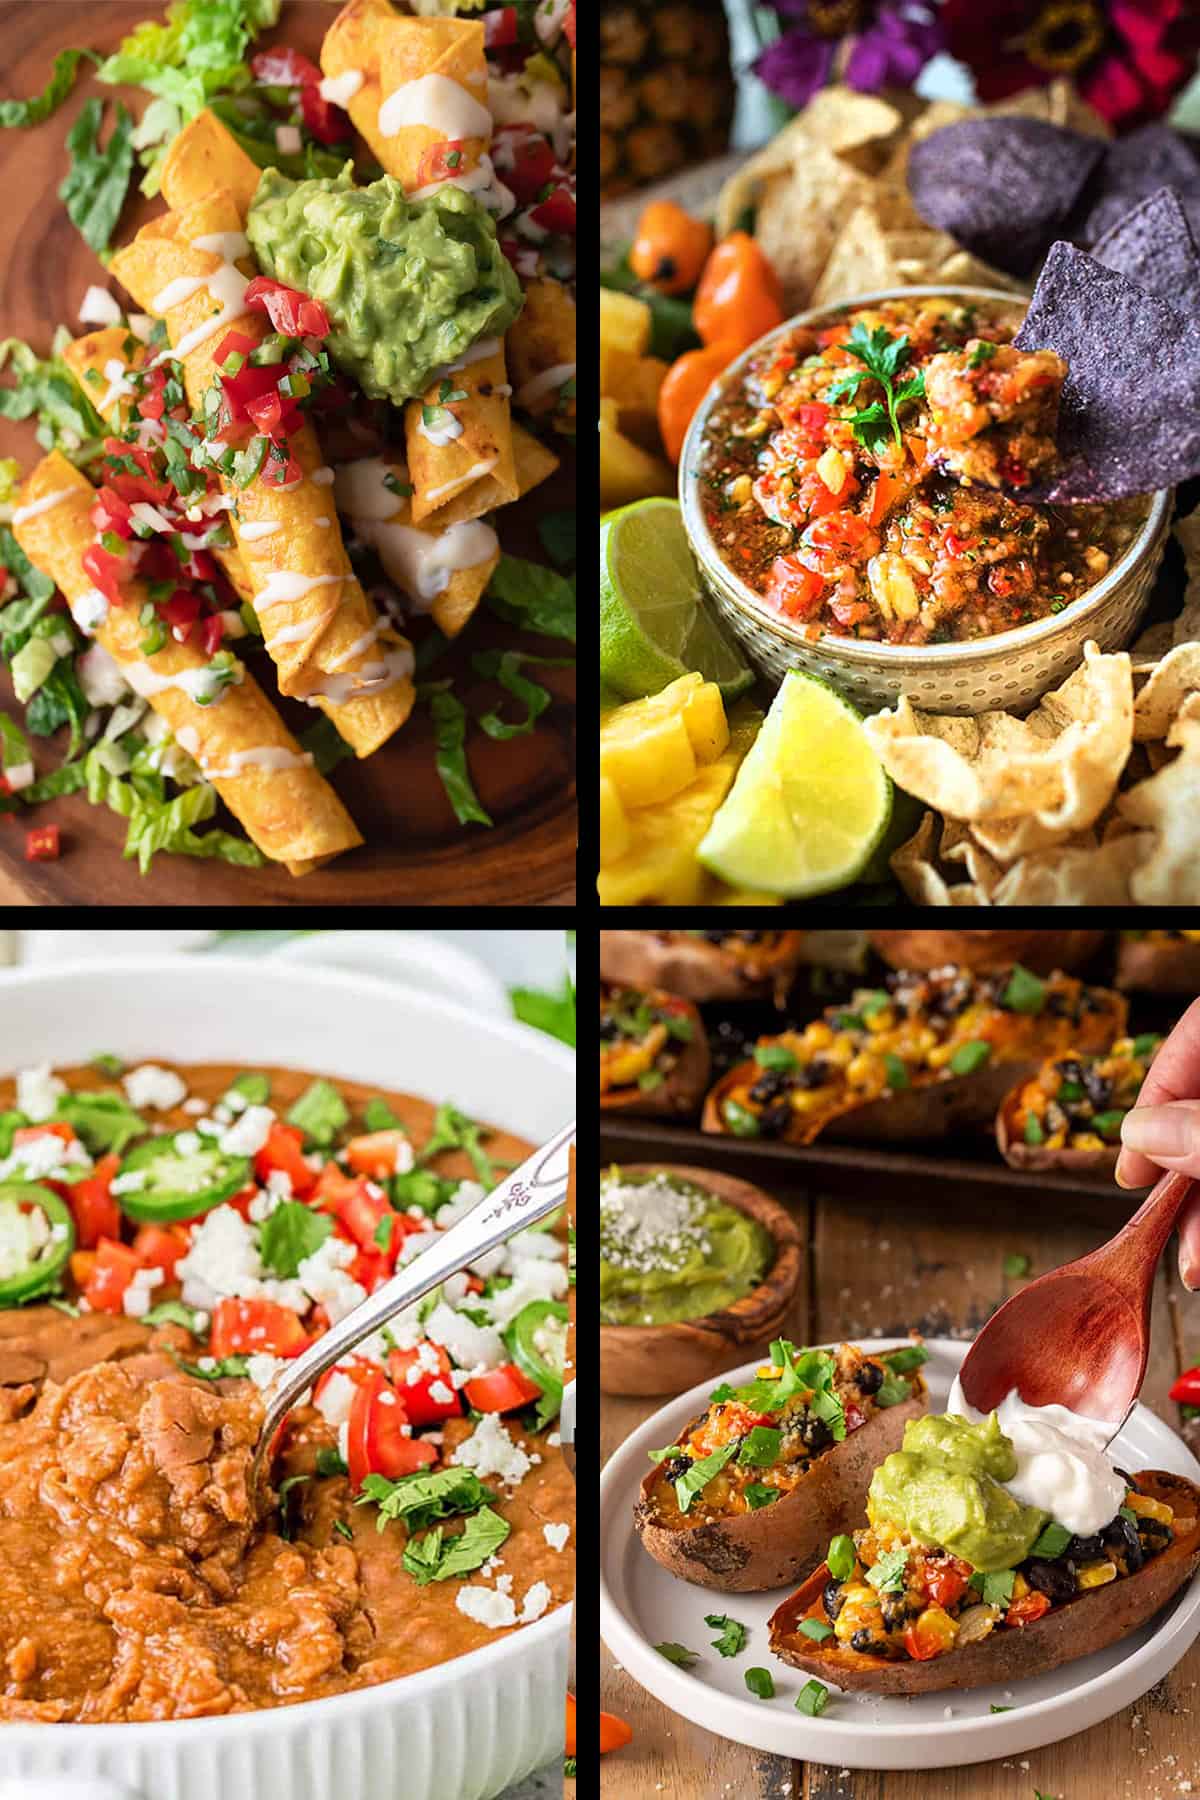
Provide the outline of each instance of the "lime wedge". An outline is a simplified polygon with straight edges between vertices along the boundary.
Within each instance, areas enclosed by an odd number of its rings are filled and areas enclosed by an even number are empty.
[[[763,726],[696,854],[704,866],[731,885],[799,898],[826,893],[856,880],[887,828],[892,808],[892,785],[862,730],[860,715],[822,680],[791,670],[783,682]]]
[[[658,692],[682,674],[697,671],[718,685],[727,703],[751,687],[755,676],[737,649],[726,640],[704,605],[676,500],[650,497],[608,514],[601,527],[600,554],[601,633],[601,680],[629,700]]]

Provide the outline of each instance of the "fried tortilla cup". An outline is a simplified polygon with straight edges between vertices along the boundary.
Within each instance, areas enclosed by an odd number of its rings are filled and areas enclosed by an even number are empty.
[[[601,972],[604,979],[634,987],[656,987],[695,1001],[757,998],[786,989],[799,963],[805,934],[800,931],[762,932],[757,943],[744,943],[732,931],[725,942],[716,945],[697,933],[685,931],[641,932],[601,931]]]
[[[767,1506],[693,1524],[668,1524],[662,1504],[664,1477],[661,1465],[645,1476],[633,1519],[643,1548],[673,1575],[698,1585],[732,1593],[765,1591],[800,1579],[826,1552],[830,1538],[860,1525],[871,1480],[877,1464],[901,1445],[907,1423],[926,1412],[927,1391],[919,1370],[910,1378],[913,1391],[908,1399],[872,1413],[859,1428],[817,1455],[778,1500]],[[702,1423],[697,1417],[681,1435],[684,1440]]]
[[[127,681],[159,714],[263,854],[301,876],[363,840],[338,797],[299,746],[251,675],[238,664],[242,677],[208,704],[200,704],[183,683],[207,670],[211,659],[191,640],[181,644],[168,632],[160,649],[148,658],[141,647],[146,634],[139,615],[150,602],[146,586],[134,580],[124,586],[125,604],[110,607],[94,629],[95,639],[119,665]],[[37,464],[24,485],[13,533],[32,563],[56,583],[73,609],[97,596],[81,559],[96,537],[90,515],[97,496],[92,484],[56,451]],[[22,520],[21,509],[52,501]]]
[[[663,1005],[687,1020],[691,1028],[689,1042],[675,1042],[674,1060],[664,1079],[655,1087],[643,1089],[635,1079],[604,1087],[604,1048],[602,1044],[602,1082],[599,1106],[606,1111],[618,1111],[663,1117],[696,1115],[711,1074],[711,1057],[704,1024],[695,1006],[679,997],[653,989],[639,990],[638,997],[654,1005]]]
[[[722,1372],[766,1346],[781,1330],[804,1269],[803,1240],[793,1215],[760,1188],[732,1176],[692,1166],[621,1163],[622,1175],[638,1176],[659,1173],[698,1186],[758,1221],[771,1234],[775,1258],[757,1286],[728,1306],[696,1318],[651,1325],[600,1323],[600,1384],[603,1392],[628,1395],[677,1394],[706,1380],[717,1380]]]
[[[1021,1627],[1001,1627],[979,1641],[924,1661],[898,1661],[854,1651],[830,1638],[819,1644],[799,1629],[809,1618],[828,1624],[821,1596],[831,1574],[825,1562],[774,1613],[770,1622],[770,1649],[782,1660],[827,1683],[843,1689],[890,1694],[933,1692],[995,1684],[1003,1686],[1041,1674],[1117,1642],[1150,1621],[1200,1566],[1200,1487],[1183,1477],[1163,1470],[1135,1471],[1140,1493],[1169,1505],[1184,1528],[1167,1549],[1150,1559],[1139,1571],[1081,1593]]]

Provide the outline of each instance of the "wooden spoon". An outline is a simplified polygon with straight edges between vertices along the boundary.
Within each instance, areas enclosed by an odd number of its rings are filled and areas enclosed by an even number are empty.
[[[1084,1416],[1112,1423],[1114,1434],[1139,1395],[1147,1364],[1153,1284],[1158,1262],[1179,1213],[1195,1185],[1189,1177],[1174,1172],[1164,1175],[1122,1230],[1095,1251],[1037,1279],[1005,1303],[986,1324],[969,1351],[959,1377],[962,1395],[971,1409],[986,1416],[1015,1388],[1029,1405],[1060,1404]]]

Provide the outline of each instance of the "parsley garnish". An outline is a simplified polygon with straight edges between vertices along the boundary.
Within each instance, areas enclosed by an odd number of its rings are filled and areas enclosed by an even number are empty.
[[[897,411],[904,402],[924,397],[924,373],[916,370],[898,387],[895,380],[911,355],[907,334],[894,337],[882,325],[870,329],[860,320],[855,323],[849,337],[841,347],[863,364],[862,370],[851,370],[838,375],[826,390],[825,399],[830,402],[855,396],[864,381],[874,377],[884,389],[884,402],[875,401],[848,416],[855,438],[871,451],[881,448],[890,435],[899,447],[902,435]]]

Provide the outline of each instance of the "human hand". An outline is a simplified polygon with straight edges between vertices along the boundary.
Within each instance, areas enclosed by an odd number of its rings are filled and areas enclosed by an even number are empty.
[[[1200,999],[1192,1003],[1163,1043],[1146,1077],[1135,1108],[1127,1114],[1122,1126],[1122,1147],[1115,1174],[1119,1184],[1126,1187],[1144,1187],[1155,1181],[1162,1170],[1177,1171],[1200,1179],[1200,1029]],[[1200,1290],[1200,1189],[1179,1216],[1179,1272],[1186,1288]]]

